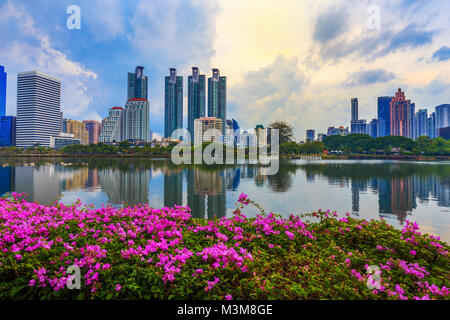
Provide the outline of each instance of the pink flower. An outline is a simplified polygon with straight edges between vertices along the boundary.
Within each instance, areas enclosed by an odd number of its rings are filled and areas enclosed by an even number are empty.
[[[232,296],[228,294],[226,296],[225,294],[225,299],[228,300],[232,300]]]
[[[18,254],[16,256],[15,254],[15,258],[18,260],[21,260],[22,259],[22,255]]]
[[[122,288],[123,287],[119,284],[116,284],[115,289],[116,291],[120,291]]]
[[[410,254],[414,256],[416,255],[416,251],[412,250],[410,250]]]

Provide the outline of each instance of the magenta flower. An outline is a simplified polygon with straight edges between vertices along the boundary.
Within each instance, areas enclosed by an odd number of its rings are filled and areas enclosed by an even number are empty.
[[[120,291],[122,288],[123,287],[119,284],[116,284],[115,289],[116,291]]]

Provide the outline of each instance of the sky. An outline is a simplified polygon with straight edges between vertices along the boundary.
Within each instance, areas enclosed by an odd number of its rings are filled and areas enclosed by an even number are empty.
[[[377,96],[392,96],[401,87],[409,100],[416,103],[416,109],[427,109],[431,113],[436,105],[450,103],[450,1],[443,0],[156,0],[34,0],[0,0],[0,63],[8,74],[7,91],[7,114],[16,115],[16,85],[18,72],[37,70],[62,79],[62,110],[66,118],[102,120],[112,106],[125,106],[127,74],[141,64],[149,80],[150,126],[156,137],[164,131],[164,78],[173,66],[184,78],[184,123],[186,127],[187,99],[187,76],[191,74],[191,66],[198,66],[203,74],[211,77],[211,68],[219,68],[222,76],[227,76],[227,119],[235,118],[243,129],[254,128],[258,123],[267,126],[271,121],[284,120],[293,125],[295,138],[302,141],[308,128],[324,133],[329,126],[350,126],[350,98],[359,98],[359,117],[369,121],[377,115]],[[65,23],[71,15],[65,11],[72,4],[80,7],[80,29],[69,29]]]

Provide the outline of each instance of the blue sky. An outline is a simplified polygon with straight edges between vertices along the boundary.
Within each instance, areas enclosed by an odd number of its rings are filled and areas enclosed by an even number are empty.
[[[323,133],[328,126],[348,125],[350,114],[350,99],[357,96],[360,101],[360,117],[370,119],[376,116],[376,97],[394,94],[400,86],[418,108],[426,108],[431,112],[436,105],[450,102],[450,2],[442,0],[416,1],[408,0],[373,1],[239,0],[121,0],[44,1],[0,0],[0,64],[5,66],[8,75],[7,112],[15,115],[17,72],[37,70],[59,77],[63,82],[62,109],[66,116],[75,119],[102,119],[110,107],[125,104],[127,72],[133,71],[136,65],[143,65],[148,76],[151,111],[151,129],[157,133],[163,132],[163,79],[170,67],[176,67],[180,75],[185,76],[185,97],[187,93],[186,82],[192,66],[197,66],[209,76],[211,67],[217,67],[228,79],[228,117],[237,119],[244,128],[252,128],[257,124],[267,125],[271,120],[282,119],[293,123],[297,139],[304,139],[305,130],[311,128]],[[81,30],[69,30],[66,26],[66,8],[73,3],[81,8]],[[380,9],[380,28],[368,28],[372,6]]]

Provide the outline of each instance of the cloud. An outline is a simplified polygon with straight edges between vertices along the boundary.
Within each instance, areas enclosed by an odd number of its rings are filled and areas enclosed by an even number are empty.
[[[444,46],[442,47],[433,53],[432,59],[434,60],[441,61],[445,61],[450,59],[450,48],[446,46]]]
[[[58,77],[62,82],[62,111],[70,116],[81,117],[88,114],[97,119],[99,118],[98,114],[89,109],[89,104],[93,98],[87,88],[91,86],[94,87],[93,81],[97,78],[97,74],[85,68],[79,63],[72,61],[62,52],[54,48],[48,35],[37,27],[35,21],[23,6],[17,5],[8,0],[0,9],[0,29],[7,30],[11,36],[0,42],[0,60],[3,61],[9,74],[9,81],[13,81],[11,75],[23,71],[37,70]],[[8,86],[8,97],[16,95],[16,85],[12,86]],[[15,100],[8,98],[9,113],[15,109]]]
[[[383,32],[373,33],[364,32],[359,36],[352,39],[341,39],[332,41],[322,44],[320,51],[322,58],[327,59],[332,59],[336,60],[354,54],[360,57],[366,57],[371,59],[385,56],[400,50],[409,50],[418,48],[432,43],[433,39],[438,32],[434,30],[429,31],[420,29],[419,25],[411,24],[397,31],[391,30],[387,30]]]
[[[346,85],[353,86],[361,86],[368,85],[380,82],[388,82],[396,77],[394,73],[385,70],[380,68],[379,69],[367,70],[363,70],[359,71],[349,74],[346,81]]]
[[[303,88],[308,84],[308,79],[298,66],[298,58],[280,55],[269,65],[256,70],[245,73],[241,81],[229,89],[229,97],[228,118],[234,117],[240,121],[241,128],[252,128],[257,124],[262,124],[266,125],[270,122],[278,119],[287,120],[291,123],[299,120],[299,115],[298,111],[301,103],[300,98]]]
[[[338,9],[328,9],[326,12],[322,13],[317,17],[314,30],[313,37],[315,40],[321,43],[325,43],[336,38],[343,33],[348,29],[348,25],[349,15],[347,11],[342,8]]]

